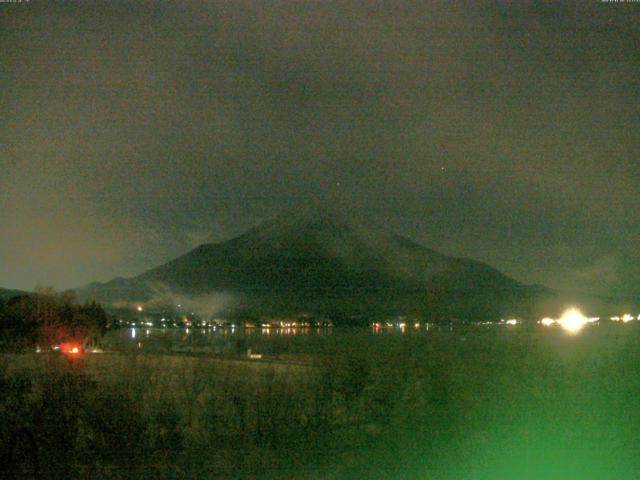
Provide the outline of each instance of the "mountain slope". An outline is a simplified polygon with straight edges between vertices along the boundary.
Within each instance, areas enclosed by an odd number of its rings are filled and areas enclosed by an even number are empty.
[[[92,284],[80,290],[81,297],[96,299],[105,304],[117,302],[148,302],[164,292],[186,296],[196,296],[219,292],[231,293],[242,308],[280,313],[304,310],[313,310],[327,314],[352,314],[379,311],[410,311],[422,314],[437,310],[460,316],[477,315],[482,312],[492,315],[496,314],[487,299],[499,306],[511,304],[533,294],[533,290],[513,280],[487,265],[479,262],[446,256],[392,233],[338,213],[314,210],[281,216],[227,242],[201,245],[185,255],[130,279],[118,279],[102,284]],[[458,304],[465,305],[463,309],[453,307]]]

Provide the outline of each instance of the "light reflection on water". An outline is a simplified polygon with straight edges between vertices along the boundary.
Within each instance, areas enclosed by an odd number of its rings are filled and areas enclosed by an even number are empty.
[[[285,327],[267,328],[263,327],[253,328],[231,327],[199,328],[149,328],[132,327],[124,329],[116,330],[107,334],[105,341],[107,349],[115,351],[128,351],[132,349],[143,349],[149,351],[179,352],[191,350],[204,353],[242,353],[253,345],[262,345],[280,342],[295,338],[306,339],[327,337],[333,335],[333,328],[325,327]]]
[[[515,338],[524,335],[541,334],[561,337],[584,336],[595,330],[601,330],[604,326],[588,325],[569,336],[560,324],[549,326],[543,324],[514,326],[499,323],[463,325],[440,325],[423,323],[419,325],[409,324],[401,326],[381,324],[373,324],[369,327],[256,327],[252,328],[234,327],[199,328],[145,328],[133,327],[114,331],[107,334],[105,349],[123,351],[134,349],[164,352],[196,351],[204,353],[229,353],[240,354],[251,348],[262,353],[319,350],[331,337],[338,337],[337,342],[342,342],[347,338],[359,339],[376,338],[380,341],[384,338],[414,338],[434,336],[441,339],[464,341],[471,335],[493,333]],[[610,322],[606,327],[621,330],[632,328],[636,321],[629,324]]]

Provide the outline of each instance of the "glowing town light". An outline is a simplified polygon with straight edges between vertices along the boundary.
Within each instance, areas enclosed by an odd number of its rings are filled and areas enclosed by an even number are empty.
[[[577,333],[583,328],[586,323],[589,323],[589,319],[582,314],[581,311],[575,308],[570,308],[564,312],[560,319],[557,320],[557,323],[566,331],[571,334]]]
[[[506,324],[509,325],[517,325],[518,323],[519,322],[515,319],[510,319],[506,321]]]
[[[141,306],[137,306],[136,310],[139,312],[142,312],[143,311],[143,307]]]
[[[625,323],[632,321],[630,320],[635,320],[635,318],[633,318],[633,316],[627,313],[626,313],[622,316],[621,320]]]
[[[542,325],[547,327],[552,325],[556,323],[556,322],[554,319],[546,317],[547,318],[543,318],[540,322]]]
[[[619,316],[614,316],[609,319],[612,321],[619,321],[621,320]]]
[[[77,355],[81,353],[81,349],[79,345],[78,344],[73,342],[68,342],[70,343],[61,343],[59,347],[61,352],[66,355]]]
[[[136,332],[135,328],[131,328],[131,338],[134,339],[136,338]]]

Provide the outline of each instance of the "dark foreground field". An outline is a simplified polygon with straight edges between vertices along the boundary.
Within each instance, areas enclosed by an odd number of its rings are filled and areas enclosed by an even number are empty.
[[[29,354],[0,356],[0,445],[2,478],[127,478],[194,478],[514,480],[521,479],[637,479],[640,464],[640,325],[590,326],[571,337],[558,330],[492,329],[445,330],[411,335],[376,336],[349,334],[328,337],[313,366],[221,361],[203,357],[138,354],[108,354],[87,356],[71,363],[59,356]]]

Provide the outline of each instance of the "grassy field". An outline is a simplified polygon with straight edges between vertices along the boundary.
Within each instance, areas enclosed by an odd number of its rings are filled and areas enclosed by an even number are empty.
[[[358,334],[336,335],[313,344],[314,366],[217,360],[212,358],[154,354],[111,354],[87,356],[74,362],[52,355],[4,355],[0,357],[0,443],[4,478],[193,478],[514,480],[519,479],[636,479],[640,465],[640,325],[591,326],[573,337],[554,329],[473,329],[378,337]],[[286,351],[287,359],[309,353]]]

